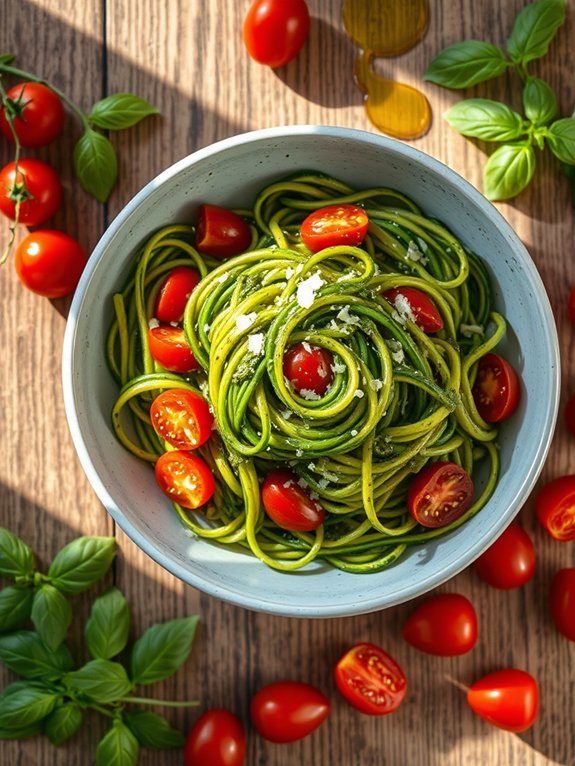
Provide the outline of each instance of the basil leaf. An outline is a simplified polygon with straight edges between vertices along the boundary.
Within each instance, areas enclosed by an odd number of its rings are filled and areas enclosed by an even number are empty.
[[[43,584],[35,594],[31,614],[31,618],[42,641],[49,649],[54,650],[64,641],[72,618],[71,606],[65,596],[56,588],[49,584]]]
[[[83,720],[83,713],[80,707],[72,702],[65,702],[57,708],[47,717],[44,727],[44,732],[48,737],[53,745],[59,745],[69,739],[77,732],[81,725]]]
[[[529,4],[517,15],[511,34],[507,42],[507,51],[515,62],[524,64],[534,59],[539,58],[546,54],[550,43],[559,27],[565,22],[565,0],[541,0],[538,2]]]
[[[0,574],[6,575],[11,577],[24,576],[31,574],[34,567],[34,556],[28,545],[22,540],[7,529],[0,527]]]
[[[94,601],[89,618],[86,624],[85,634],[86,642],[89,652],[94,658],[109,659],[117,655],[126,647],[128,640],[130,618],[127,601],[121,592],[115,587],[111,587]]]
[[[116,545],[114,537],[81,537],[74,540],[58,552],[49,568],[48,575],[53,585],[65,594],[77,594],[87,589],[104,575],[110,567],[116,552]]]
[[[556,157],[564,163],[571,165],[575,165],[575,117],[561,119],[553,123],[547,130],[547,142],[553,153]]]
[[[18,740],[37,735],[43,732],[43,722],[40,720],[26,727],[18,728],[0,728],[0,740]]]
[[[0,635],[0,660],[12,671],[25,678],[35,679],[54,680],[58,679],[73,667],[73,662],[68,648],[62,643],[55,651],[50,651],[35,631],[21,630]]]
[[[14,684],[7,687],[0,696],[0,729],[25,729],[43,719],[52,712],[59,698],[59,694],[53,690],[30,684]]]
[[[103,135],[89,128],[87,128],[75,146],[73,155],[75,171],[78,178],[85,190],[100,202],[106,202],[116,182],[118,170],[116,152],[110,141]]]
[[[146,100],[130,93],[117,93],[100,100],[94,104],[88,118],[90,123],[102,129],[115,130],[128,128],[138,123],[147,116],[160,112]]]
[[[9,64],[15,60],[16,56],[13,54],[4,54],[0,55],[0,65],[5,65]]]
[[[501,50],[492,44],[477,40],[468,40],[448,46],[433,59],[424,74],[423,79],[448,88],[464,88],[491,79],[500,75],[505,71],[509,64]]]
[[[548,84],[539,78],[529,76],[526,82],[523,91],[523,106],[526,117],[536,125],[543,125],[551,121],[558,114],[558,106],[557,99],[553,90]]]
[[[517,138],[524,132],[522,119],[520,115],[501,102],[479,98],[465,100],[458,102],[445,113],[444,117],[450,125],[463,135],[477,138],[488,141],[505,141]]]
[[[3,588],[0,592],[0,631],[12,630],[29,618],[32,606],[34,595],[34,591],[28,587],[22,587],[17,585]]]
[[[139,753],[139,746],[135,737],[125,724],[121,720],[116,719],[111,728],[98,744],[96,752],[96,766],[133,766],[138,763]]]
[[[131,655],[131,676],[134,683],[139,684],[150,684],[173,675],[176,671],[186,660],[190,652],[197,624],[198,618],[194,617],[177,619],[152,626],[134,643]]]
[[[66,674],[62,679],[63,684],[71,691],[81,695],[92,701],[105,704],[115,702],[130,693],[132,689],[132,685],[123,666],[119,663],[101,659],[96,659],[89,662],[79,669]]]
[[[489,158],[484,169],[484,195],[491,200],[502,200],[512,198],[521,192],[531,180],[535,167],[535,154],[532,146],[523,144],[501,145]]]
[[[172,748],[183,747],[186,737],[178,730],[172,727],[164,717],[151,711],[133,711],[124,715],[123,719],[125,723],[137,739],[140,745],[146,748]]]

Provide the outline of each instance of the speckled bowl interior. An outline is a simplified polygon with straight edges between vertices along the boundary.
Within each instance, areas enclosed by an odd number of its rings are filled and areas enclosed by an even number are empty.
[[[559,358],[555,324],[543,284],[527,251],[498,211],[477,190],[443,164],[408,145],[369,133],[334,127],[292,126],[238,135],[193,153],[162,173],[137,194],[112,223],[93,252],[74,297],[66,330],[63,359],[63,385],[68,422],[81,462],[98,497],[119,526],[155,561],[189,584],[217,597],[247,608],[285,615],[315,617],[341,616],[377,610],[406,601],[441,584],[470,564],[507,526],[527,498],[542,468],[556,421],[559,393]],[[198,205],[203,201],[232,206],[249,206],[260,188],[277,178],[303,168],[331,173],[357,188],[373,185],[394,187],[414,199],[426,213],[443,221],[462,241],[482,257],[492,276],[496,308],[505,315],[510,326],[501,348],[520,374],[523,388],[520,410],[500,428],[501,477],[492,499],[474,519],[451,534],[413,549],[391,568],[370,575],[353,575],[319,564],[288,574],[271,570],[252,556],[188,536],[156,483],[150,466],[133,457],[114,438],[109,415],[118,390],[107,368],[104,351],[106,333],[112,318],[111,294],[122,285],[135,250],[153,231],[169,223],[193,220]]]

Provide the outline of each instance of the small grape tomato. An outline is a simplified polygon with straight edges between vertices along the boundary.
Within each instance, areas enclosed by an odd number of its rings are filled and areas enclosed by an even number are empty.
[[[173,450],[162,454],[156,462],[155,467],[156,482],[169,499],[185,508],[196,509],[208,502],[215,492],[215,481],[211,469],[203,459],[198,456],[187,451]]]
[[[166,325],[150,328],[148,334],[149,349],[154,360],[164,368],[173,372],[184,373],[199,369],[199,366],[192,352],[182,328]]]
[[[40,83],[32,82],[18,84],[10,88],[6,94],[7,106],[0,110],[0,130],[9,141],[15,141],[6,115],[8,109],[14,115],[13,126],[20,143],[23,147],[34,148],[45,146],[57,138],[63,130],[65,115],[62,102],[58,95],[49,87]]]
[[[204,712],[193,725],[189,731],[184,748],[184,766],[243,766],[246,748],[246,735],[242,724],[237,716],[223,708],[214,708]]]
[[[31,233],[22,240],[16,249],[14,263],[17,274],[24,285],[33,292],[48,298],[58,298],[66,296],[74,291],[87,261],[86,253],[80,244],[68,234],[57,230],[41,229]]]
[[[351,647],[336,664],[334,672],[336,684],[340,693],[351,705],[361,712],[370,715],[383,715],[391,713],[398,709],[407,694],[407,679],[401,668],[390,655],[381,648],[371,643],[358,643]]]
[[[172,269],[166,276],[161,285],[155,302],[154,315],[159,321],[167,323],[174,322],[178,323],[182,320],[188,298],[200,280],[200,275],[198,271],[190,267],[182,266]]]
[[[572,395],[568,400],[565,409],[565,421],[568,431],[575,436],[575,395]]]
[[[59,208],[62,196],[62,187],[56,171],[47,163],[37,159],[27,158],[20,160],[16,171],[14,162],[9,163],[0,172],[0,211],[12,220],[16,220],[16,206],[19,201],[18,222],[30,226],[36,226],[44,223],[54,215]]]
[[[549,592],[549,606],[551,615],[556,628],[560,633],[571,641],[575,641],[575,568],[564,568],[556,572],[552,580]]]
[[[426,293],[416,288],[406,286],[389,289],[383,293],[383,297],[392,305],[397,309],[400,315],[411,314],[415,323],[426,333],[435,333],[439,331],[443,328],[443,320],[434,302],[430,299]]]
[[[502,357],[493,353],[488,353],[479,360],[476,378],[472,390],[474,402],[481,417],[487,422],[493,423],[501,421],[509,417],[515,412],[520,400],[520,380],[514,368]]]
[[[539,688],[535,679],[528,673],[522,670],[511,668],[492,672],[483,677],[471,686],[467,693],[468,704],[477,715],[497,727],[516,733],[523,732],[532,726],[537,718],[539,710]]]
[[[243,28],[243,37],[246,48],[250,56],[259,63],[274,68],[283,66],[295,58],[305,43],[310,30],[310,14],[305,0],[253,0],[244,19]]]
[[[218,258],[225,258],[240,254],[248,249],[252,240],[251,230],[247,223],[237,214],[233,211],[220,206],[209,204],[202,204],[199,209],[198,221],[196,231],[196,248],[202,253]]]
[[[347,204],[340,204],[327,206],[314,211],[305,218],[301,225],[300,232],[303,243],[313,252],[317,252],[325,248],[338,245],[358,246],[362,243],[368,230],[369,220],[366,211],[359,206]]]
[[[446,526],[460,517],[470,506],[472,502],[474,489],[472,479],[464,469],[455,463],[446,461],[441,461],[426,465],[413,479],[409,488],[407,500],[410,513],[415,520],[424,527],[435,528]]]
[[[515,520],[509,525],[495,542],[474,562],[473,567],[480,577],[492,587],[500,589],[510,589],[520,587],[531,579],[535,571],[536,559],[535,547],[529,535]]]
[[[307,736],[317,729],[330,714],[330,702],[322,692],[307,683],[286,680],[268,684],[257,691],[251,701],[251,718],[255,729],[264,739],[277,743],[285,743],[297,741]]]
[[[406,641],[420,651],[437,656],[456,656],[469,652],[476,644],[478,635],[477,616],[473,605],[465,596],[455,593],[446,593],[432,596],[415,608],[404,624],[403,635]]]
[[[150,415],[152,426],[160,437],[171,445],[179,449],[188,450],[194,449],[205,443],[212,435],[213,417],[206,399],[200,394],[187,389],[168,389],[159,394],[153,401],[150,408]]]
[[[262,500],[266,513],[279,527],[292,531],[307,532],[315,530],[323,523],[325,516],[325,511],[319,503],[310,496],[298,482],[298,476],[286,469],[276,469],[267,474],[262,486]]]
[[[570,541],[575,540],[575,473],[556,478],[543,485],[536,496],[535,505],[537,517],[542,527],[555,539],[559,541]]]
[[[334,379],[333,366],[333,356],[329,350],[311,345],[304,342],[295,344],[285,351],[283,362],[283,374],[290,382],[297,393],[305,397],[306,392],[311,392],[316,395],[323,396]]]

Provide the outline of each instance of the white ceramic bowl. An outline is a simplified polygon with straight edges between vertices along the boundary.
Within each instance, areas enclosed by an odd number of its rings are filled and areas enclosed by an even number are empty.
[[[89,480],[106,509],[131,539],[159,564],[194,587],[241,606],[270,613],[312,617],[341,616],[373,611],[409,600],[441,584],[469,565],[506,527],[525,502],[542,468],[556,421],[559,393],[559,356],[555,325],[543,284],[527,251],[498,211],[476,189],[440,162],[405,144],[371,133],[333,127],[291,126],[238,135],[198,151],[166,170],[140,191],[111,224],[91,256],[72,302],[64,343],[63,377],[66,412],[75,445]],[[155,230],[169,223],[192,220],[198,204],[204,201],[224,205],[249,206],[258,190],[273,180],[300,169],[324,170],[357,188],[373,185],[394,187],[415,200],[427,214],[442,220],[463,242],[482,257],[492,275],[496,308],[504,314],[510,324],[502,350],[521,375],[523,388],[520,409],[500,430],[501,477],[493,496],[479,514],[450,535],[414,549],[391,568],[370,575],[354,575],[326,567],[305,569],[289,574],[273,571],[249,554],[235,552],[217,544],[191,539],[157,486],[150,466],[133,457],[118,443],[111,429],[110,411],[118,391],[105,362],[105,337],[112,317],[111,294],[123,283],[135,249]]]

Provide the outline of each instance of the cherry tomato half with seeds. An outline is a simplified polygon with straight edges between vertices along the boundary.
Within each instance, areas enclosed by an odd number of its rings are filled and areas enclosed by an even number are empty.
[[[455,463],[447,461],[442,461],[428,464],[412,480],[408,493],[407,501],[409,510],[413,518],[421,525],[428,528],[436,528],[446,526],[460,517],[470,506],[472,502],[474,489],[472,479],[464,469]]]
[[[551,583],[549,593],[549,606],[551,615],[556,628],[560,633],[571,641],[575,641],[575,568],[565,568],[556,572]]]
[[[233,211],[220,206],[209,204],[202,204],[199,209],[195,243],[198,251],[216,258],[225,258],[240,254],[248,249],[252,240],[251,229],[243,219]]]
[[[155,467],[156,482],[169,499],[185,508],[196,509],[204,505],[213,496],[215,489],[215,481],[211,469],[203,459],[196,455],[186,451],[174,450],[162,454],[156,462]]]
[[[307,683],[292,681],[279,681],[265,686],[256,692],[251,701],[251,719],[256,730],[264,739],[277,743],[285,743],[297,741],[307,736],[317,729],[330,714],[330,702],[322,692]]]
[[[68,295],[74,291],[87,261],[86,253],[77,241],[64,232],[46,229],[33,232],[23,239],[16,249],[14,262],[17,274],[24,285],[33,292],[48,298],[58,298]]]
[[[568,399],[565,409],[565,421],[567,428],[571,434],[575,435],[575,394]]]
[[[575,324],[575,287],[573,287],[570,292],[567,308],[569,318],[572,323]]]
[[[403,628],[403,636],[407,642],[422,652],[438,656],[455,656],[467,653],[476,645],[478,635],[477,616],[473,605],[465,596],[455,593],[446,593],[433,596],[422,603],[410,614]]]
[[[517,522],[512,522],[492,545],[474,562],[473,567],[480,577],[492,587],[500,589],[510,589],[520,587],[531,579],[535,571],[536,561],[535,547],[529,535],[520,526]]]
[[[248,10],[243,23],[243,39],[249,55],[259,63],[274,68],[283,66],[295,58],[306,42],[310,27],[310,14],[305,0],[254,0]]]
[[[286,469],[276,469],[267,475],[262,486],[262,501],[267,514],[279,527],[292,531],[307,532],[315,530],[323,523],[325,516],[325,511],[320,504],[309,495],[298,483],[298,476]]]
[[[479,360],[477,373],[472,392],[476,407],[481,417],[487,422],[493,423],[501,421],[509,417],[515,412],[520,400],[520,380],[514,368],[502,357],[493,353],[488,353]]]
[[[9,103],[0,112],[0,130],[8,140],[13,142],[14,138],[6,115],[8,110],[14,115],[13,126],[21,145],[28,148],[36,148],[44,146],[50,143],[58,137],[63,130],[65,115],[61,99],[54,91],[40,83],[28,82],[16,85],[10,88],[6,95]]]
[[[472,685],[467,692],[467,702],[476,714],[493,725],[505,730],[518,733],[526,730],[534,724],[539,712],[539,688],[535,679],[527,672],[512,668],[493,672],[485,676]]]
[[[184,748],[184,766],[243,766],[246,748],[246,736],[241,722],[236,715],[222,708],[215,708],[204,712],[191,728],[188,734]]]
[[[201,394],[185,389],[168,389],[157,396],[153,401],[150,408],[150,416],[152,425],[158,436],[176,448],[186,450],[192,450],[204,444],[212,435],[213,417],[207,401]]]
[[[148,334],[148,341],[150,353],[156,362],[166,369],[173,372],[184,373],[199,369],[199,366],[192,352],[182,328],[165,325],[157,327],[150,328]]]
[[[324,207],[314,211],[307,216],[302,223],[300,229],[301,238],[304,244],[314,253],[328,247],[339,245],[357,246],[362,243],[367,233],[369,222],[368,216],[364,209],[358,206],[346,204],[338,204]]]
[[[575,540],[575,473],[559,477],[545,484],[538,492],[535,503],[536,513],[541,526],[555,539],[559,541],[568,541]]]
[[[327,391],[334,378],[333,367],[333,355],[329,350],[311,345],[307,343],[296,343],[285,352],[283,362],[283,374],[290,382],[296,392],[301,395],[309,391],[321,397]]]
[[[378,716],[391,713],[398,709],[407,694],[407,680],[401,668],[389,654],[379,647],[370,643],[358,643],[350,648],[341,658],[335,666],[334,675],[339,692],[356,709],[365,714]]]
[[[166,276],[161,285],[155,302],[154,315],[161,323],[180,322],[183,317],[188,298],[200,280],[200,273],[193,268],[183,266],[172,269]]]
[[[439,331],[443,328],[443,320],[434,302],[428,297],[426,293],[416,288],[406,287],[393,288],[384,292],[383,296],[390,304],[395,306],[400,314],[405,313],[401,310],[407,308],[413,316],[415,323],[426,333],[435,333]],[[403,301],[407,302],[408,308],[403,305]]]
[[[18,222],[30,226],[36,226],[42,224],[54,215],[59,208],[62,196],[62,187],[57,173],[49,164],[37,159],[26,158],[20,160],[16,171],[14,162],[8,164],[0,172],[0,211],[12,220],[16,220],[16,204],[19,199]]]

